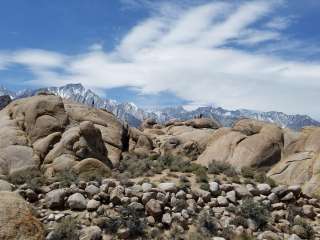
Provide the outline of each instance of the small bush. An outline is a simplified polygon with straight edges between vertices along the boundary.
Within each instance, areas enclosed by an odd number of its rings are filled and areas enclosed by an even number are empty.
[[[221,232],[220,234],[219,232],[219,236],[225,239],[233,239],[234,235],[234,233],[231,227],[224,227]]]
[[[320,190],[316,190],[312,193],[311,197],[312,195],[312,198],[316,198],[316,199],[320,200]]]
[[[130,178],[134,178],[144,176],[151,170],[151,161],[153,160],[147,159],[139,159],[135,157],[125,157],[120,163],[120,164],[119,168],[121,173],[125,172],[128,173]]]
[[[188,192],[191,186],[191,184],[187,177],[183,176],[180,176],[179,181],[179,188],[184,191],[187,192]]]
[[[243,226],[245,228],[249,227],[248,226],[248,224],[247,219],[241,216],[236,216],[235,218],[230,221],[230,224],[237,226]]]
[[[135,211],[127,209],[126,209],[124,213],[122,213],[122,217],[124,220],[124,226],[128,228],[129,230],[129,236],[133,238],[136,237],[145,235],[145,231],[146,223],[142,220],[139,218],[139,214]]]
[[[202,167],[204,168],[200,168],[195,172],[196,176],[196,181],[199,183],[207,183],[208,181],[207,171],[206,168]]]
[[[233,183],[241,183],[241,179],[240,179],[239,175],[235,175],[231,177],[232,184]]]
[[[118,216],[111,218],[108,219],[103,226],[106,232],[112,234],[116,234],[119,229],[123,227],[123,228],[127,228],[129,229],[129,233],[130,239],[145,235],[145,230],[146,224],[141,215],[144,213],[139,213],[133,209],[127,208],[121,208]]]
[[[252,178],[250,179],[254,178],[255,174],[256,174],[256,170],[254,168],[250,167],[242,167],[241,170],[241,175],[246,178]]]
[[[214,217],[212,211],[207,211],[205,210],[199,213],[198,224],[199,232],[200,232],[205,235],[210,236],[217,235],[218,231],[218,220],[215,218]]]
[[[164,155],[166,156],[161,156],[156,159],[153,157],[141,159],[136,156],[126,156],[120,163],[119,169],[121,173],[126,172],[130,174],[130,178],[134,178],[144,176],[152,176],[155,174],[160,174],[163,170],[168,169],[173,172],[191,172],[195,173],[198,169],[205,168],[198,164],[192,163],[176,156],[168,155]]]
[[[292,227],[295,223],[294,220],[297,215],[301,216],[302,214],[302,209],[299,207],[293,206],[295,205],[290,204],[290,206],[289,204],[287,210],[288,212],[287,219],[291,225]]]
[[[77,240],[79,239],[78,222],[74,219],[71,217],[66,217],[59,223],[57,223],[54,229],[52,237],[49,239],[54,240]]]
[[[121,226],[122,224],[121,219],[117,217],[118,218],[113,218],[111,217],[107,219],[103,226],[103,227],[107,233],[114,234],[116,234],[118,230]]]
[[[122,173],[118,176],[118,178],[120,181],[120,183],[122,186],[129,187],[133,186],[134,184],[130,179],[130,173],[126,172]]]
[[[202,165],[194,163],[188,163],[184,165],[182,169],[182,172],[189,173],[195,173],[200,169],[205,168]]]
[[[230,206],[226,207],[226,209],[227,211],[235,214],[239,214],[239,211],[237,207],[235,206]]]
[[[161,165],[163,169],[170,169],[170,171],[177,172],[190,173],[194,173],[198,171],[199,169],[203,169],[204,167],[200,165],[195,163],[191,163],[190,161],[183,160],[183,159],[176,156],[172,156],[168,155],[170,156],[162,156],[157,160]]]
[[[276,187],[277,185],[275,181],[267,176],[265,172],[259,171],[261,172],[257,172],[254,176],[254,180],[257,182],[262,183],[266,183],[270,185],[272,187]]]
[[[20,171],[10,175],[9,180],[12,183],[18,185],[24,184],[28,184],[28,185],[32,190],[36,190],[46,183],[47,180],[46,179],[40,171],[36,169],[27,169],[29,170]]]
[[[304,234],[304,236],[299,236],[302,237],[304,239],[314,239],[315,233],[314,229],[313,228],[307,221],[303,219],[299,219],[294,222],[295,225],[299,225],[303,227],[305,231]]]
[[[184,234],[183,236],[184,231],[182,227],[181,229],[181,226],[177,226],[176,224],[173,224],[169,233],[164,239],[162,238],[158,239],[161,240],[159,239],[165,240],[163,239],[170,240],[168,239],[173,240],[184,240],[185,238]],[[152,239],[154,238],[149,238]]]
[[[206,240],[209,238],[205,235],[204,235],[200,232],[191,232],[188,237],[188,240]]]
[[[98,169],[94,168],[96,169],[88,169],[87,171],[83,172],[79,175],[79,179],[81,180],[88,181],[96,181],[101,183],[101,182],[104,178],[108,178],[111,177],[111,170],[103,168],[104,169]]]
[[[269,216],[269,212],[266,207],[262,204],[258,202],[255,202],[253,199],[249,198],[244,200],[240,206],[241,216],[245,217],[246,218],[250,218],[254,220],[259,228],[262,228],[267,224]]]
[[[200,185],[200,189],[207,191],[210,191],[210,187],[208,183],[206,182],[202,182]]]
[[[213,174],[224,174],[229,177],[231,177],[237,175],[237,173],[235,169],[228,163],[217,161],[213,160],[208,166],[208,173]]]
[[[54,181],[59,181],[62,187],[68,187],[72,184],[74,183],[78,183],[79,181],[78,175],[74,172],[71,170],[64,170],[66,171],[61,171],[56,174],[54,178]]]
[[[241,234],[240,236],[236,236],[232,239],[237,240],[256,240],[256,238],[246,233]]]

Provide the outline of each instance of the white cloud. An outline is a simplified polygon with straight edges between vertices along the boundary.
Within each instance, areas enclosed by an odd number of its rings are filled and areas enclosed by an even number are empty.
[[[8,61],[14,63],[25,65],[31,67],[50,68],[59,67],[63,65],[65,60],[66,60],[64,55],[58,53],[37,49],[24,49],[26,50],[21,50],[13,53]]]
[[[279,30],[283,30],[290,26],[294,20],[294,18],[292,17],[276,17],[270,20],[270,21],[266,23],[266,27],[272,29]]]
[[[102,89],[131,86],[136,88],[142,93],[157,93],[167,90],[184,99],[191,101],[190,106],[212,104],[223,106],[229,108],[245,108],[261,110],[277,110],[293,113],[307,113],[320,118],[320,110],[314,105],[314,98],[320,90],[320,64],[316,62],[290,61],[270,53],[265,53],[258,45],[267,41],[276,45],[279,39],[285,39],[280,27],[266,27],[266,23],[271,21],[269,15],[277,9],[279,1],[261,0],[235,4],[216,1],[208,4],[172,12],[161,11],[136,25],[127,34],[113,52],[104,52],[100,47],[85,54],[70,56],[65,56],[61,54],[37,50],[20,51],[12,54],[12,62],[31,66],[35,77],[32,84],[51,85],[62,85],[68,83],[80,82],[89,87]],[[254,52],[237,47],[237,44],[250,47],[257,46]],[[64,71],[54,71],[56,67],[60,68]]]
[[[102,51],[103,49],[103,44],[101,43],[96,43],[92,44],[89,48],[90,51]]]

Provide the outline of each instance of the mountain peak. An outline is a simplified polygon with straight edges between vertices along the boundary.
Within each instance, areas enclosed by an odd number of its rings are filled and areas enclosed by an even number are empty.
[[[57,87],[52,87],[35,90],[28,90],[16,93],[7,90],[4,86],[0,86],[0,95],[8,95],[12,98],[21,98],[35,95],[40,91],[45,91],[50,92],[67,99],[87,105],[91,107],[102,108],[114,113],[120,120],[128,122],[131,126],[138,127],[144,119],[149,118],[156,119],[157,122],[162,123],[169,121],[173,119],[184,120],[191,119],[201,115],[205,117],[216,119],[225,126],[231,126],[238,120],[242,118],[248,118],[275,123],[281,127],[287,127],[295,130],[299,130],[303,127],[312,125],[315,126],[320,126],[320,122],[317,121],[306,115],[288,115],[284,113],[274,111],[266,112],[243,109],[233,110],[228,110],[214,105],[201,107],[191,110],[186,110],[182,105],[163,108],[156,108],[148,110],[143,110],[131,102],[123,103],[119,103],[115,100],[102,98],[92,90],[86,88],[80,83],[75,83]]]
[[[71,84],[67,84],[63,86],[59,87],[62,88],[68,88],[81,89],[85,89],[85,87],[80,83],[75,83],[73,84],[72,82]]]

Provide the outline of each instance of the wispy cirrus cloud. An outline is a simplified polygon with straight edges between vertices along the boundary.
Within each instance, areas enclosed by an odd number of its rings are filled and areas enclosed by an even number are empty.
[[[229,108],[244,108],[264,110],[279,110],[289,112],[307,113],[320,118],[320,110],[314,104],[314,98],[320,90],[320,62],[315,62],[296,60],[290,60],[265,48],[270,42],[274,47],[288,40],[288,45],[296,40],[286,36],[283,30],[292,22],[285,19],[281,16],[275,18],[276,10],[283,5],[283,1],[258,0],[256,1],[215,1],[189,7],[171,4],[167,1],[160,11],[153,9],[150,17],[141,21],[126,34],[112,52],[105,52],[98,43],[86,53],[77,55],[66,55],[58,53],[32,49],[19,51],[10,54],[8,65],[19,64],[29,66],[35,78],[30,83],[37,85],[62,85],[68,83],[80,82],[89,87],[104,89],[119,87],[134,87],[144,94],[151,94],[168,91],[183,99],[190,101],[194,105],[216,104]],[[141,4],[141,1],[132,1],[131,4]],[[150,0],[143,3],[151,4]]]

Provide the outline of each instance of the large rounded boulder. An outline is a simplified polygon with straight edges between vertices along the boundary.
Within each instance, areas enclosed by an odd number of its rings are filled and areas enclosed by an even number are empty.
[[[298,138],[290,142],[285,148],[282,160],[271,169],[268,174],[269,176],[279,183],[291,185],[301,185],[305,193],[311,195],[320,195],[320,127],[309,127],[304,129],[303,129]]]
[[[68,117],[65,110],[63,102],[61,98],[56,96],[46,96],[40,95],[34,97],[23,99],[18,100],[13,102],[9,107],[8,111],[10,117],[16,121],[19,128],[26,132],[31,143],[32,143],[41,138],[45,137],[54,132],[63,131],[68,122]]]
[[[281,129],[275,125],[254,120],[244,119],[236,122],[232,129],[226,128],[221,128],[214,133],[206,149],[199,157],[197,161],[200,164],[207,166],[213,161],[217,161],[226,162],[238,168],[247,166],[254,167],[269,167],[276,163],[280,160],[283,147],[283,134]]]
[[[4,109],[0,111],[0,178],[7,178],[14,174],[36,168],[44,171],[47,176],[51,176],[58,172],[62,171],[69,170],[79,164],[82,160],[89,159],[95,159],[90,161],[95,163],[87,165],[83,163],[84,166],[98,166],[95,161],[99,161],[106,167],[106,171],[119,163],[122,152],[128,150],[128,134],[127,127],[120,122],[113,114],[104,110],[96,109],[68,101],[53,95],[43,94],[32,97],[16,100],[11,103]]]
[[[101,133],[103,141],[107,150],[108,158],[112,161],[113,166],[117,166],[121,158],[122,151],[126,151],[128,148],[128,127],[120,122],[113,114],[103,109],[99,109],[91,108],[87,106],[65,100],[64,101],[65,108],[71,122],[71,123],[76,122],[89,121],[93,123],[95,128],[99,129]]]

